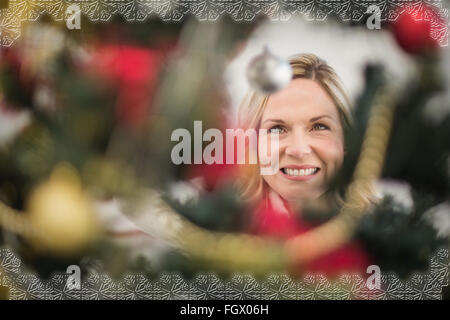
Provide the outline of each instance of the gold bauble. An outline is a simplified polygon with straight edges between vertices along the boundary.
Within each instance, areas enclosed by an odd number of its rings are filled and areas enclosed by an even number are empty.
[[[63,165],[55,169],[48,181],[35,188],[31,195],[28,205],[28,212],[30,221],[37,233],[36,239],[32,239],[33,244],[38,249],[61,255],[72,255],[78,253],[89,246],[95,239],[98,234],[98,225],[89,201],[85,194],[83,193],[79,177],[75,169],[67,165]]]

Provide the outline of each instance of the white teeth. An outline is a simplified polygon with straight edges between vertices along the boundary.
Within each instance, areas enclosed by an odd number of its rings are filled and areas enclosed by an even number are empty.
[[[283,171],[285,173],[288,175],[295,176],[304,176],[311,175],[317,172],[318,170],[318,168],[300,169],[301,170],[295,169],[284,168]]]

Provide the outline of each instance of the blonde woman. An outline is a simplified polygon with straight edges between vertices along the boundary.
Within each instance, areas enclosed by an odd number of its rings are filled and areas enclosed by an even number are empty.
[[[344,130],[352,125],[352,118],[348,98],[335,71],[325,62],[313,54],[301,54],[291,58],[290,63],[293,70],[293,78],[288,86],[268,97],[251,91],[246,97],[239,111],[239,126],[244,129],[267,130],[268,135],[279,134],[279,169],[274,175],[261,175],[259,165],[246,166],[240,177],[239,185],[243,198],[256,208],[252,226],[252,232],[284,238],[296,235],[309,230],[313,227],[301,219],[301,208],[312,203],[320,204],[328,208],[340,202],[339,195],[328,192],[328,185],[343,163],[345,152]],[[361,271],[368,263],[369,259],[358,245],[352,243],[312,263],[309,269],[327,272],[345,270]]]

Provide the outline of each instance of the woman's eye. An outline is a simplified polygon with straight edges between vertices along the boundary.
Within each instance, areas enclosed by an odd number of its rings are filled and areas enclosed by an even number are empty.
[[[284,129],[280,126],[275,126],[269,129],[269,133],[274,134],[280,134],[282,133]]]
[[[321,123],[317,123],[313,125],[313,130],[327,130],[331,129],[326,125]]]

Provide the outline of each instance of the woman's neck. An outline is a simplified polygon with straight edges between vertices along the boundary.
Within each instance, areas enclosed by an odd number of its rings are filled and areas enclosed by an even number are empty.
[[[268,198],[272,207],[280,213],[291,214],[293,208],[292,207],[290,203],[279,195],[279,194],[272,190],[269,190],[268,194]]]

